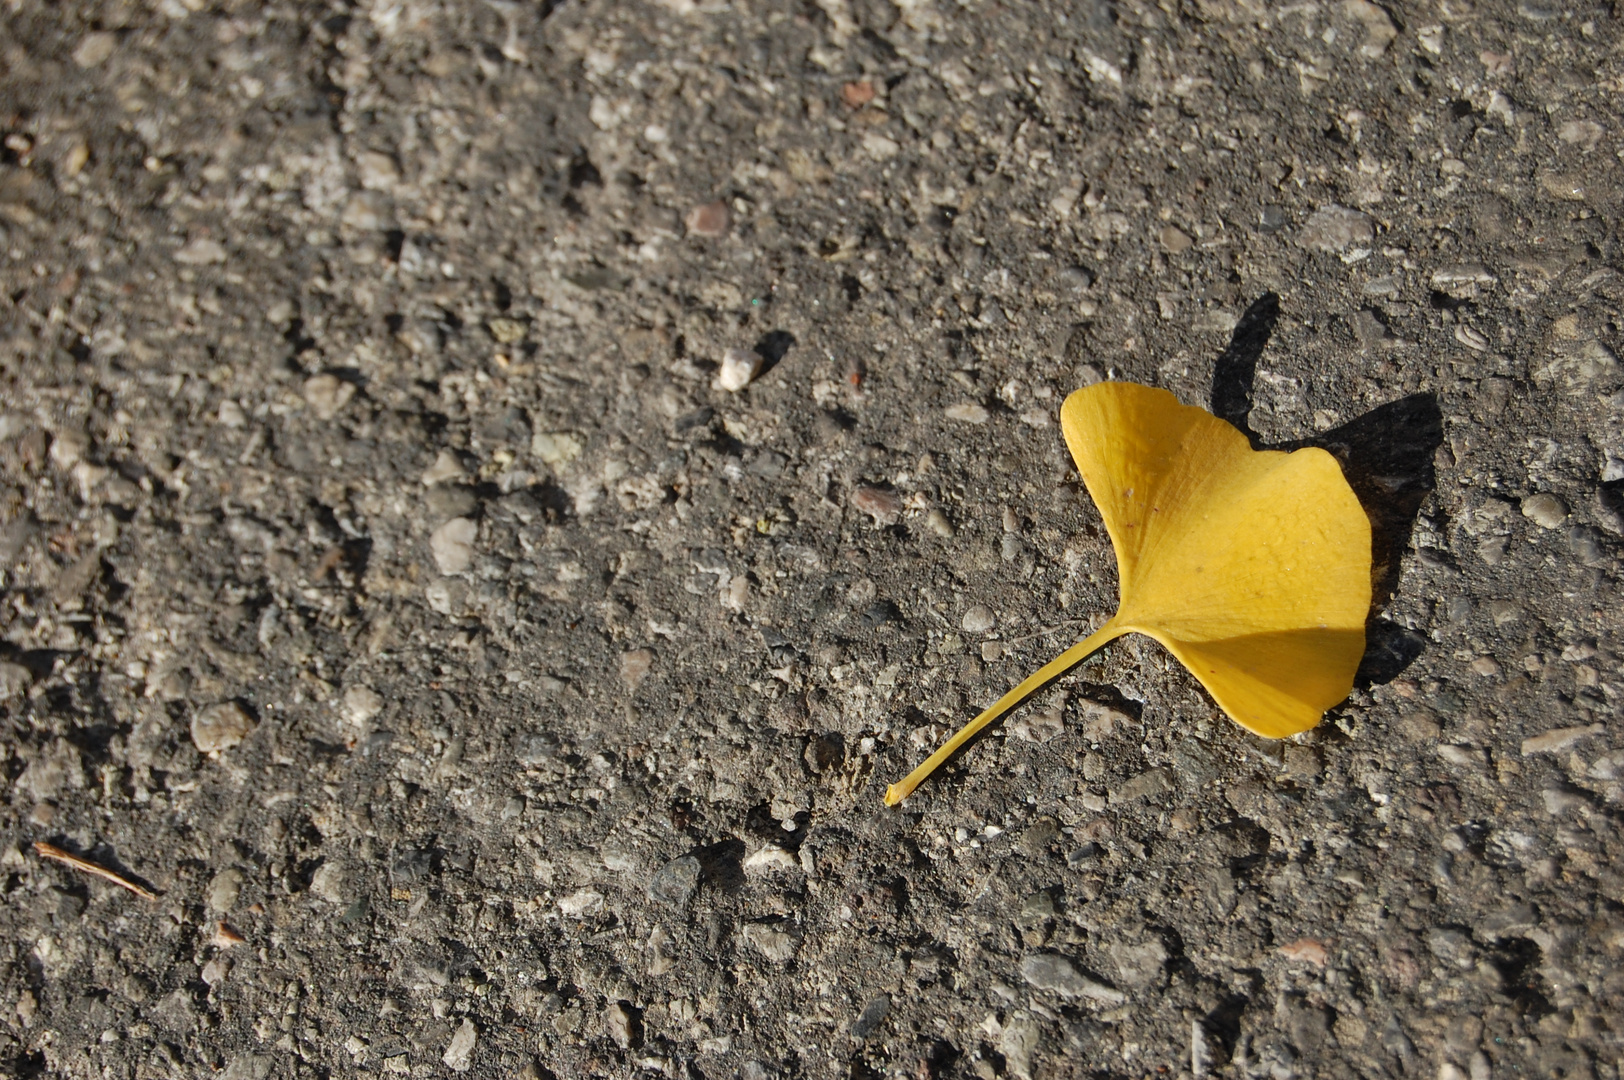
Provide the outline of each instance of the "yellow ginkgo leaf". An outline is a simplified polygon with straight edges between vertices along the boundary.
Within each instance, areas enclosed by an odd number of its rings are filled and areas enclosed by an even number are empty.
[[[1335,459],[1323,450],[1254,451],[1238,429],[1201,409],[1182,405],[1167,391],[1129,383],[1103,383],[1071,393],[1060,411],[1064,436],[1111,537],[1120,573],[1119,611],[1104,626],[1033,674],[961,730],[905,779],[886,790],[885,802],[894,806],[981,729],[1112,640],[1132,631],[1148,635],[1166,647],[1191,671],[1230,718],[1256,734],[1276,739],[1308,729],[1349,692],[1365,646],[1364,626],[1371,598],[1371,525]]]

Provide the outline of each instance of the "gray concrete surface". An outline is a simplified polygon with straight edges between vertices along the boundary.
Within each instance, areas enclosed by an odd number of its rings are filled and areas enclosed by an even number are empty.
[[[256,3],[244,0],[0,4],[0,558],[1,563],[0,1069],[13,1076],[266,1079],[303,1077],[1551,1077],[1615,1080],[1623,1066],[1619,547],[1624,418],[1619,362],[1620,20],[1614,7],[1535,0],[1009,4],[985,0]],[[1379,602],[1361,686],[1315,732],[1278,745],[1248,737],[1152,642],[1123,640],[1017,714],[896,811],[879,795],[952,728],[1114,609],[1114,562],[1054,422],[1065,393],[1101,377],[1156,383],[1249,427],[1261,445],[1328,445],[1378,521]],[[151,901],[35,852],[50,842],[157,893]]]

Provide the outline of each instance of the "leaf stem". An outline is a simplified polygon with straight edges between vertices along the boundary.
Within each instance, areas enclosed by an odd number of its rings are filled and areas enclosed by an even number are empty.
[[[1111,641],[1129,631],[1129,627],[1119,624],[1114,617],[1100,628],[1028,677],[966,725],[900,782],[889,785],[884,798],[885,806],[895,806],[907,797],[940,766],[981,730],[1021,703],[1029,696],[1089,657],[1093,653]]]

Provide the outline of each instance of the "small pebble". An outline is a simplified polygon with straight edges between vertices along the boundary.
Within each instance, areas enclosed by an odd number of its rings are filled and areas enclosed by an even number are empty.
[[[1167,225],[1160,232],[1158,237],[1163,247],[1171,254],[1178,254],[1189,250],[1193,245],[1193,239],[1187,234],[1175,226]]]
[[[608,869],[617,873],[634,873],[639,869],[641,864],[635,853],[624,850],[616,846],[606,845],[600,848],[600,855],[604,866]]]
[[[845,744],[842,735],[837,732],[825,732],[809,739],[803,754],[803,759],[814,774],[826,773],[840,764],[845,759]]]
[[[1544,529],[1555,529],[1563,523],[1568,515],[1568,507],[1558,496],[1547,493],[1539,493],[1522,500],[1521,507],[1522,514]]]
[[[1540,753],[1556,754],[1565,751],[1584,739],[1603,734],[1606,730],[1604,725],[1598,723],[1586,726],[1575,726],[1556,729],[1523,740],[1521,744],[1521,752],[1524,757]]]
[[[795,936],[783,924],[760,922],[746,924],[743,929],[743,939],[769,960],[777,962],[786,962],[793,959],[798,943]]]
[[[859,80],[845,83],[841,91],[841,97],[844,104],[853,109],[858,109],[874,100],[876,93],[873,83],[868,80]]]
[[[442,1061],[447,1067],[456,1072],[465,1072],[471,1067],[471,1058],[477,1042],[477,1029],[472,1019],[464,1018],[461,1024],[454,1033],[442,1057]]]
[[[447,481],[466,479],[467,475],[456,455],[451,450],[441,450],[434,463],[422,474],[421,481],[425,486],[432,486]]]
[[[527,328],[525,324],[517,320],[506,318],[494,318],[488,322],[487,327],[493,339],[500,345],[511,345],[523,340],[527,332]]]
[[[1375,277],[1365,282],[1360,289],[1365,296],[1395,298],[1400,294],[1402,279],[1397,275],[1388,274]],[[1357,316],[1368,316],[1372,319],[1377,319],[1377,313],[1371,309],[1362,309]],[[1386,323],[1380,323],[1379,330],[1381,336],[1387,337]]]
[[[650,956],[647,968],[649,975],[658,977],[675,968],[676,958],[673,954],[673,938],[662,926],[656,925],[649,933],[645,947]]]
[[[769,804],[769,811],[772,817],[783,825],[786,831],[793,831],[797,815],[809,809],[810,805],[809,793],[803,789],[793,789],[785,791],[781,791],[775,794]]]
[[[903,503],[900,497],[893,492],[877,487],[864,486],[856,489],[853,493],[851,501],[853,508],[872,517],[877,525],[883,527],[895,524],[899,518],[903,509]]]
[[[354,194],[347,202],[340,218],[342,224],[358,231],[371,232],[386,228],[391,220],[391,213],[387,199],[373,192],[362,191]]]
[[[27,690],[33,680],[32,673],[22,665],[4,661],[0,666],[0,701],[9,700],[20,695]]]
[[[1408,742],[1426,744],[1435,741],[1441,733],[1441,727],[1434,714],[1426,710],[1407,713],[1399,719],[1398,730]]]
[[[1091,841],[1085,843],[1066,854],[1067,865],[1075,869],[1087,865],[1097,860],[1101,853],[1099,846]],[[1103,800],[1099,800],[1097,796],[1089,796],[1091,800],[1100,804],[1098,809],[1103,809]]]
[[[346,876],[341,865],[329,860],[316,869],[311,878],[309,887],[311,893],[334,904],[344,903],[346,896],[345,890]]]
[[[1458,292],[1467,291],[1477,286],[1491,283],[1496,280],[1496,276],[1481,263],[1464,263],[1441,267],[1433,272],[1430,279],[1433,287],[1454,295]]]
[[[888,1014],[891,1007],[891,997],[887,994],[881,994],[868,1002],[852,1026],[851,1035],[854,1039],[865,1040],[873,1033]]]
[[[1119,806],[1144,798],[1157,796],[1172,790],[1173,786],[1171,778],[1166,769],[1156,768],[1146,771],[1112,788],[1109,793],[1109,801],[1111,806]]]
[[[1019,1010],[1009,1015],[998,1033],[997,1049],[1004,1059],[1005,1075],[1020,1078],[1028,1078],[1033,1076],[1032,1060],[1044,1038],[1044,1024],[1025,1010]],[[982,1075],[978,1072],[971,1075]]]
[[[685,225],[688,235],[704,237],[719,237],[727,233],[731,222],[731,216],[728,206],[724,201],[720,200],[697,206],[690,210],[685,219]]]
[[[639,1010],[625,1002],[614,1002],[604,1012],[605,1030],[613,1042],[623,1050],[642,1044],[642,1026]]]
[[[584,447],[580,437],[570,432],[537,432],[531,439],[531,452],[545,464],[554,468],[568,464],[580,455]]]
[[[1309,780],[1318,776],[1322,770],[1322,763],[1318,752],[1312,747],[1306,746],[1290,745],[1285,748],[1283,756],[1284,762],[1283,773],[1296,780]]]
[[[1370,244],[1374,238],[1374,223],[1369,215],[1332,203],[1318,209],[1302,227],[1299,239],[1302,246],[1321,251],[1338,252],[1357,244]]]
[[[1583,792],[1567,787],[1554,787],[1545,789],[1541,794],[1547,813],[1554,817],[1585,811],[1592,803]]]
[[[1025,830],[1017,842],[1018,849],[1027,856],[1034,858],[1047,854],[1050,846],[1061,837],[1058,823],[1053,818],[1043,817],[1038,819]]]
[[[942,539],[952,539],[956,532],[950,520],[941,509],[933,509],[927,514],[925,523],[928,529]]]
[[[1173,749],[1173,763],[1182,785],[1199,788],[1221,774],[1221,766],[1217,757],[1199,738],[1185,738],[1176,743]],[[1091,753],[1085,757],[1096,756]]]
[[[1584,180],[1575,174],[1567,173],[1545,172],[1540,175],[1539,182],[1545,193],[1558,200],[1573,202],[1584,202],[1588,197],[1588,191]]]
[[[1480,656],[1471,661],[1471,667],[1475,674],[1485,677],[1491,677],[1499,674],[1502,666],[1491,656]]]
[[[352,398],[355,392],[354,384],[342,381],[330,373],[322,373],[305,380],[302,390],[305,401],[318,418],[325,421],[334,418]]]
[[[769,874],[779,871],[794,871],[800,869],[800,864],[793,854],[780,846],[768,844],[746,858],[742,865],[747,875]]]
[[[452,486],[448,485],[432,487],[424,498],[430,521],[442,521],[471,514],[477,507],[478,501],[473,491],[465,486]]]
[[[1138,943],[1115,941],[1109,944],[1106,950],[1113,960],[1118,985],[1135,990],[1141,990],[1149,987],[1158,981],[1165,967],[1168,955],[1165,945],[1157,937],[1151,936]]]
[[[1038,989],[1058,993],[1067,997],[1082,997],[1107,1005],[1119,1005],[1127,1000],[1121,992],[1087,977],[1067,958],[1058,954],[1045,952],[1028,955],[1020,962],[1020,971],[1023,979],[1030,985]]]
[[[649,896],[654,900],[680,908],[686,906],[697,890],[701,874],[701,864],[695,856],[685,855],[672,860],[659,869],[650,881],[648,888]]]
[[[468,593],[467,585],[460,580],[440,578],[430,582],[425,586],[424,595],[431,609],[437,613],[449,616],[463,612]]]
[[[84,456],[90,448],[90,442],[84,432],[73,428],[64,427],[53,434],[49,454],[52,463],[58,468],[65,471],[72,469]]]
[[[1091,287],[1094,281],[1093,275],[1085,268],[1078,266],[1071,266],[1060,271],[1055,275],[1056,284],[1061,288],[1069,292],[1078,293],[1084,292]]]
[[[198,750],[206,754],[212,754],[224,751],[241,743],[255,727],[255,722],[237,703],[228,701],[208,706],[195,714],[190,725],[192,739]]]
[[[220,914],[227,914],[236,906],[244,876],[240,870],[233,868],[227,868],[216,874],[210,882],[206,895],[207,906],[213,911]]]
[[[760,372],[764,364],[764,358],[753,350],[730,348],[724,354],[720,368],[714,382],[716,388],[730,392],[737,392],[749,385]]]
[[[558,905],[560,912],[571,918],[583,918],[597,913],[603,909],[604,897],[602,893],[588,886],[577,890],[559,900]]]
[[[973,424],[985,424],[990,417],[988,410],[979,404],[968,403],[948,407],[945,411],[946,418]]]
[[[1360,54],[1368,59],[1380,58],[1396,38],[1398,32],[1390,17],[1384,9],[1369,0],[1345,0],[1343,11],[1357,19],[1364,26],[1366,37],[1359,50]]]
[[[1486,764],[1485,753],[1480,749],[1462,744],[1439,744],[1436,748],[1437,755],[1448,764],[1464,769],[1481,770]]]
[[[1473,610],[1472,602],[1468,597],[1455,596],[1444,599],[1440,605],[1441,613],[1450,621],[1456,623],[1462,623],[1471,617]]]
[[[1507,537],[1488,537],[1478,542],[1475,551],[1485,564],[1492,566],[1498,565],[1504,558],[1507,546]]]
[[[1608,561],[1606,552],[1602,545],[1601,537],[1595,530],[1582,526],[1576,526],[1568,530],[1567,537],[1570,551],[1581,564],[1587,566],[1604,566]]]
[[[961,628],[970,633],[983,633],[992,629],[996,623],[995,615],[986,605],[975,604],[965,611],[961,619]]]
[[[373,688],[364,684],[354,684],[345,690],[342,701],[342,712],[345,719],[354,726],[363,728],[383,710],[384,700]]]
[[[1455,340],[1474,351],[1486,351],[1490,346],[1489,339],[1481,332],[1466,324],[1457,324],[1454,333]]]
[[[1279,949],[1281,956],[1290,961],[1311,963],[1323,969],[1329,958],[1329,954],[1325,943],[1319,939],[1304,938],[1282,946]]]
[[[358,177],[363,188],[370,190],[387,190],[392,188],[399,182],[400,174],[398,165],[392,156],[378,151],[368,151],[359,155],[356,161]]]
[[[1191,1065],[1190,1073],[1195,1080],[1203,1080],[1211,1074],[1213,1055],[1212,1048],[1201,1020],[1197,1018],[1190,1022],[1190,1040],[1189,1057]]]
[[[896,155],[901,150],[901,144],[877,131],[869,131],[863,135],[862,144],[864,149],[875,161],[884,161]]]
[[[526,767],[538,767],[556,760],[564,750],[558,737],[548,732],[535,732],[522,735],[515,740],[514,755],[519,764]]]
[[[1011,732],[1017,737],[1026,741],[1042,744],[1051,741],[1064,733],[1064,727],[1061,708],[1057,706],[1046,710],[1036,711],[1018,717],[1011,727]]]
[[[98,31],[87,34],[73,50],[71,56],[76,65],[86,69],[98,66],[112,55],[117,45],[117,36],[110,32]]]
[[[430,549],[440,573],[448,576],[463,573],[469,569],[475,553],[474,543],[478,533],[478,524],[471,519],[459,517],[447,521],[432,533],[430,539]]]
[[[1104,703],[1084,699],[1078,703],[1083,716],[1083,736],[1089,742],[1099,742],[1110,736],[1118,725],[1129,725],[1133,718],[1121,710]]]
[[[1479,954],[1477,948],[1466,933],[1460,930],[1446,927],[1434,927],[1426,931],[1425,937],[1429,951],[1435,956],[1463,970],[1469,969],[1475,965]]]
[[[189,266],[202,266],[222,263],[228,260],[228,251],[217,241],[204,237],[193,239],[173,253],[174,261]]]
[[[630,689],[635,690],[651,670],[655,655],[649,648],[629,650],[621,655],[621,677]]]
[[[61,173],[66,179],[71,179],[79,175],[89,160],[90,152],[88,145],[82,141],[74,143],[64,156],[61,165]]]

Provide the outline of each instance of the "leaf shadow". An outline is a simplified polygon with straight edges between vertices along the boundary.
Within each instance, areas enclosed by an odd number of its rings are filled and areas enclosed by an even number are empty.
[[[1379,617],[1397,591],[1403,561],[1421,505],[1436,486],[1434,455],[1443,441],[1442,413],[1435,393],[1414,393],[1378,407],[1342,425],[1311,437],[1266,445],[1249,423],[1257,365],[1280,318],[1279,296],[1268,291],[1251,304],[1236,325],[1230,343],[1215,363],[1211,396],[1212,412],[1245,433],[1254,449],[1293,450],[1311,446],[1322,448],[1337,458],[1372,527],[1372,601],[1367,623],[1367,648],[1356,679],[1361,686],[1392,681],[1420,655],[1426,640],[1415,632]]]

